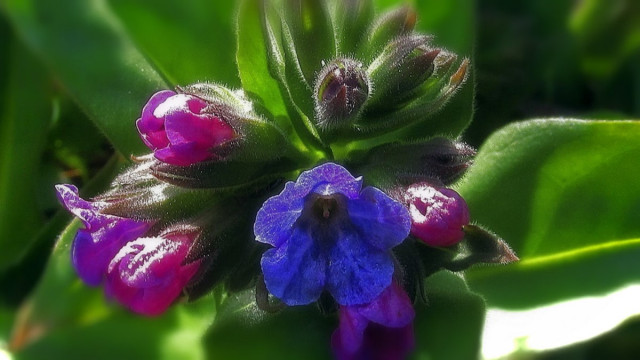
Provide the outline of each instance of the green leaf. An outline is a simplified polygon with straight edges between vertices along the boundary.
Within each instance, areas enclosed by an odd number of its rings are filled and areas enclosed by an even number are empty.
[[[14,359],[40,359],[49,358],[51,354],[64,355],[64,359],[102,359],[106,360],[119,359],[204,359],[204,353],[201,342],[201,335],[212,318],[205,314],[213,309],[206,309],[212,299],[208,298],[198,303],[182,307],[177,307],[157,318],[146,318],[126,313],[119,313],[94,323],[67,328],[50,334],[16,354]]]
[[[327,2],[314,0],[290,0],[283,5],[285,24],[289,31],[291,43],[295,50],[295,61],[299,67],[308,87],[313,88],[316,75],[322,67],[323,62],[331,61],[336,55],[336,46],[333,25],[329,12]]]
[[[315,307],[311,306],[288,308],[278,314],[272,315],[266,314],[255,306],[255,295],[251,290],[241,294],[233,295],[223,303],[224,310],[220,308],[219,317],[204,341],[207,345],[207,357],[214,359],[244,359],[248,360],[267,359],[330,359],[330,335],[337,323],[336,319],[323,318]]]
[[[373,19],[374,13],[373,1],[368,0],[342,1],[338,0],[333,5],[336,40],[337,54],[345,54],[351,56],[355,55],[359,51],[359,47],[365,42],[368,27]]]
[[[287,68],[285,62],[285,54],[279,39],[281,32],[280,20],[276,10],[262,0],[245,0],[241,3],[238,15],[238,22],[237,35],[238,49],[236,57],[240,76],[244,90],[250,98],[257,103],[258,111],[262,113],[266,112],[266,116],[277,123],[282,130],[289,136],[291,142],[304,152],[312,147],[321,148],[319,136],[309,118],[295,101],[296,89],[289,86],[286,77],[286,71],[292,71],[291,66]],[[315,153],[314,157],[323,156]],[[300,138],[304,138],[305,142],[301,142]]]
[[[222,83],[232,87],[239,87],[240,83],[235,63],[235,53],[236,49],[233,18],[235,2],[229,1],[190,1],[187,6],[183,3],[173,1],[125,0],[110,0],[109,3],[115,12],[122,21],[133,39],[143,52],[166,77],[172,85],[186,85],[191,83],[208,81]]]
[[[265,9],[261,1],[253,0],[246,0],[241,3],[238,14],[237,33],[237,49],[236,58],[239,74],[244,91],[254,100],[258,101],[267,111],[285,130],[289,130],[280,119],[287,116],[286,106],[283,100],[278,83],[271,74],[271,61],[277,62],[281,59],[267,47],[265,39],[270,35],[263,35],[263,22]],[[276,44],[269,42],[270,48],[274,48]]]
[[[100,305],[103,301],[99,291],[82,285],[71,265],[70,246],[77,230],[80,226],[80,222],[76,219],[64,230],[55,246],[49,262],[39,283],[32,295],[21,307],[21,318],[16,321],[13,328],[12,347],[16,350],[36,339],[53,331],[76,324],[94,322],[105,317],[112,310]]]
[[[138,137],[134,123],[147,99],[156,91],[168,87],[162,77],[145,58],[131,41],[123,26],[102,0],[67,0],[63,3],[40,0],[6,0],[2,4],[10,20],[23,40],[44,60],[72,97],[106,135],[116,149],[126,156],[147,151]]]
[[[17,42],[12,42],[7,55],[10,72],[4,90],[6,96],[2,98],[2,106],[0,112],[0,199],[0,254],[0,273],[13,264],[30,244],[30,240],[34,238],[44,221],[39,208],[38,187],[39,183],[37,175],[46,140],[46,136],[52,114],[50,99],[51,91],[47,75],[35,59]]]
[[[383,10],[387,10],[388,8],[393,7],[398,5],[398,0],[373,0],[373,2],[375,6],[377,12],[382,12]]]
[[[640,255],[640,195],[638,158],[640,158],[640,122],[624,121],[551,120],[528,121],[511,125],[494,134],[480,149],[474,165],[458,188],[469,204],[472,218],[496,232],[512,246],[522,261],[502,267],[475,268],[466,272],[470,287],[486,296],[490,305],[511,308],[527,308],[574,297],[607,292],[625,284],[639,283],[640,275],[636,270]]]
[[[8,342],[11,330],[11,325],[13,321],[15,316],[14,312],[7,308],[0,306],[0,355],[3,352],[5,347]]]
[[[485,311],[484,302],[480,296],[470,291],[462,278],[453,273],[446,271],[441,271],[426,279],[427,297],[429,301],[428,305],[416,304],[416,318],[414,324],[416,343],[416,349],[413,358],[418,359],[477,359],[480,352],[480,343]]]
[[[272,315],[262,312],[255,304],[255,294],[251,291],[229,296],[220,307],[216,321],[205,341],[209,358],[272,359],[330,359],[330,336],[338,324],[337,316],[322,317],[317,309],[312,306],[286,308],[278,314]],[[428,279],[426,285],[429,305],[417,304],[416,309],[417,316],[414,322],[416,347],[412,358],[421,359],[474,359],[479,354],[480,336],[484,319],[484,302],[479,296],[470,292],[461,278],[452,273],[444,271],[435,274]]]

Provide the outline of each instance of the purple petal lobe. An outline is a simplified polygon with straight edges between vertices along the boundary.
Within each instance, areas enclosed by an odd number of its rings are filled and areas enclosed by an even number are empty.
[[[301,193],[309,194],[311,192],[321,195],[330,195],[338,193],[345,195],[348,199],[353,199],[358,197],[362,186],[362,177],[355,178],[342,166],[332,163],[326,163],[309,170],[302,172],[296,183],[296,190]]]
[[[364,340],[364,334],[369,322],[366,318],[350,307],[341,307],[339,313],[340,321],[338,329],[332,334],[331,342],[338,359],[348,359],[354,356],[361,347]]]
[[[269,198],[262,206],[258,212],[254,226],[254,233],[256,237],[256,241],[266,243],[278,247],[290,236],[290,230],[300,215],[304,205],[303,199],[306,194],[301,196],[295,190],[295,184],[292,182],[288,182],[281,194]]]
[[[113,221],[106,223],[103,227],[97,228],[92,228],[96,231],[91,231],[83,229],[78,231],[74,240],[71,251],[72,258],[72,262],[80,278],[88,284],[94,286],[101,284],[106,274],[108,265],[114,257],[127,242],[143,235],[148,229],[151,224],[128,219],[113,217]]]
[[[327,280],[327,288],[340,305],[355,305],[370,302],[382,292],[391,282],[394,267],[392,259],[388,252],[373,247],[363,238],[362,234],[347,226],[340,234],[335,244],[328,253],[329,265]]]
[[[411,223],[408,212],[404,205],[392,199],[378,189],[371,187],[367,187],[361,192],[360,199],[348,201],[348,210],[351,221],[360,233],[367,234],[365,241],[379,249],[385,250],[393,247],[401,243],[409,234]]]
[[[396,328],[405,326],[411,323],[415,317],[415,313],[411,301],[406,293],[401,286],[394,282],[388,287],[373,301],[369,303],[355,307],[355,310],[370,321],[388,327],[392,327]]]
[[[307,304],[317,300],[323,289],[326,276],[326,259],[320,255],[320,251],[310,236],[304,229],[296,228],[292,233],[290,238],[280,247],[268,250],[263,256],[261,263],[267,288],[272,294],[290,306]]]
[[[154,156],[161,161],[169,164],[181,166],[189,166],[189,165],[207,160],[212,157],[212,155],[209,150],[200,148],[191,143],[185,143],[187,144],[174,145],[169,145],[169,146],[155,151]]]
[[[57,196],[59,200],[68,211],[81,220],[87,229],[98,228],[109,222],[108,216],[99,213],[101,206],[96,203],[90,202],[80,198],[77,187],[73,185],[64,184],[60,184],[55,186],[57,192]]]
[[[80,219],[86,228],[78,230],[71,248],[72,262],[80,278],[90,285],[96,286],[103,282],[109,262],[126,243],[144,234],[150,228],[150,223],[103,214],[99,212],[103,205],[99,203],[87,201],[79,197],[77,188],[72,185],[56,185],[58,197],[67,210]]]
[[[158,108],[158,106],[177,93],[169,90],[164,90],[153,95],[144,107],[140,118],[136,121],[136,125],[144,143],[153,150],[160,148],[166,147],[169,143],[164,130],[164,123],[163,119],[154,115],[154,111]]]

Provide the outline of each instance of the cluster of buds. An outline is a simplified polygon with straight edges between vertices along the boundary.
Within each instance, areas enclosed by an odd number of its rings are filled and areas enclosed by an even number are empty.
[[[338,359],[397,359],[406,357],[413,347],[414,302],[425,298],[424,278],[439,270],[461,271],[479,262],[510,262],[518,259],[503,240],[471,222],[470,212],[463,198],[451,188],[470,166],[476,150],[459,141],[413,130],[410,142],[405,134],[416,125],[428,124],[464,84],[469,70],[468,61],[432,44],[432,37],[415,32],[416,13],[406,7],[374,17],[371,0],[340,1],[331,8],[325,1],[296,0],[273,12],[270,2],[245,2],[244,7],[260,6],[260,13],[270,75],[278,83],[288,116],[274,115],[265,100],[275,95],[252,91],[250,99],[243,90],[232,90],[218,84],[202,83],[156,92],[145,105],[136,124],[141,137],[152,153],[133,157],[135,164],[115,179],[110,190],[89,202],[82,199],[72,184],[56,187],[62,204],[85,225],[77,232],[72,248],[72,261],[80,277],[90,286],[104,285],[107,296],[144,315],[158,315],[179,299],[193,300],[218,285],[228,292],[254,291],[257,305],[265,311],[277,311],[287,307],[317,304],[323,312],[339,317],[339,326],[332,336],[332,347]],[[274,34],[282,34],[284,41],[275,40]]]
[[[200,260],[186,262],[187,253],[199,234],[199,230],[192,226],[174,226],[160,231],[153,229],[154,222],[121,217],[105,214],[102,210],[108,205],[101,201],[88,202],[79,197],[77,188],[70,185],[58,185],[56,189],[60,200],[66,208],[83,222],[84,228],[77,232],[72,248],[72,262],[79,275],[87,284],[95,286],[104,283],[107,296],[114,298],[134,311],[148,315],[156,315],[164,312],[173,301],[181,294],[182,290],[199,269]]]

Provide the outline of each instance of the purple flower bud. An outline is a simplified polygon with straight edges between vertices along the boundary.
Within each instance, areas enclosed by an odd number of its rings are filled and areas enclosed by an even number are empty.
[[[332,335],[332,347],[337,359],[342,360],[351,360],[362,359],[372,360],[376,359],[383,360],[404,359],[414,347],[413,327],[412,323],[415,316],[411,301],[401,286],[394,282],[378,296],[378,297],[368,304],[355,306],[341,306],[339,313],[340,321],[338,329]]]
[[[411,234],[431,246],[452,246],[464,238],[463,226],[469,224],[469,211],[466,202],[456,191],[446,188],[437,188],[425,183],[418,183],[409,186],[404,195],[412,221]]]
[[[109,263],[105,288],[107,295],[114,298],[134,311],[146,315],[157,315],[165,311],[182,292],[185,286],[195,274],[199,266],[200,260],[185,264],[185,258],[198,232],[169,232],[156,237],[142,237],[128,243],[121,249]]]
[[[316,80],[315,89],[316,122],[321,127],[334,127],[349,124],[356,120],[361,110],[369,95],[369,84],[367,74],[360,63],[351,59],[344,58],[342,59],[335,59],[321,70]]]
[[[103,202],[89,202],[79,197],[78,190],[74,185],[56,185],[57,194],[60,201],[66,209],[81,220],[84,225],[84,229],[80,229],[75,236],[71,250],[72,262],[80,278],[86,283],[93,286],[97,286],[101,284],[106,274],[108,265],[111,260],[126,243],[143,235],[151,226],[150,222],[141,221],[104,214],[100,212],[107,204]]]
[[[207,102],[197,97],[186,94],[178,94],[169,90],[164,90],[153,95],[143,109],[141,117],[137,120],[136,124],[144,143],[151,149],[158,160],[171,164],[181,166],[188,166],[195,163],[218,159],[215,149],[235,138],[237,134],[225,119],[212,112]]]

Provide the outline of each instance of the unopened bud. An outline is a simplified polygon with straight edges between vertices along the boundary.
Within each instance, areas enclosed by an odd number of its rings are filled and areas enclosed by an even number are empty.
[[[507,264],[519,261],[519,258],[506,242],[494,233],[483,228],[477,225],[469,225],[463,226],[464,240],[458,245],[456,257],[442,266],[450,271],[462,271],[477,263],[502,264]]]
[[[405,192],[405,202],[408,206],[412,222],[411,235],[431,246],[453,246],[464,238],[463,226],[469,224],[469,211],[466,202],[456,191],[446,188],[437,188],[425,183],[418,183],[410,186]]]
[[[415,10],[409,6],[405,6],[385,13],[377,19],[371,30],[369,36],[368,51],[369,59],[374,58],[385,46],[389,42],[397,37],[411,33],[415,26],[417,18],[417,14]]]
[[[315,92],[316,124],[322,128],[332,128],[339,127],[353,123],[356,120],[369,96],[369,81],[365,70],[363,69],[362,64],[354,60],[346,58],[334,60],[322,69],[316,81]]]
[[[156,160],[149,163],[151,174],[158,179],[181,187],[204,188],[233,186],[258,179],[263,175],[268,177],[274,172],[287,171],[293,162],[289,161],[279,162],[283,157],[297,162],[300,154],[287,140],[284,134],[276,124],[263,118],[254,111],[253,105],[245,96],[242,90],[232,90],[220,85],[209,83],[200,83],[178,88],[178,93],[168,90],[158,92],[149,100],[136,124],[144,142],[151,149]],[[149,162],[147,158],[138,158],[145,162]]]
[[[414,183],[425,182],[440,186],[448,186],[460,178],[472,164],[476,152],[474,148],[467,144],[442,137],[435,137],[423,143],[401,144],[394,144],[384,145],[370,150],[362,161],[365,165],[359,170],[371,179],[375,179],[376,183],[390,188],[399,185],[407,186]],[[392,182],[384,180],[392,178]],[[391,178],[388,174],[394,174]]]
[[[342,0],[337,2],[334,12],[335,16],[335,25],[337,44],[340,53],[345,54],[356,54],[358,48],[366,42],[367,30],[372,20],[374,13],[373,2],[370,0]]]
[[[371,81],[376,87],[367,106],[369,109],[376,110],[398,107],[411,98],[417,90],[434,72],[434,61],[440,53],[440,49],[430,47],[431,37],[423,35],[411,35],[397,38],[386,46],[383,52],[369,66],[368,71]]]
[[[463,175],[473,162],[473,159],[476,154],[476,150],[471,146],[462,142],[457,142],[444,138],[434,138],[425,144],[422,148],[420,159],[420,167],[424,176],[431,178],[437,179],[445,185],[451,184],[457,180]]]
[[[143,110],[141,116],[136,123],[143,141],[154,153],[155,157],[160,161],[179,166],[187,166],[197,163],[217,159],[216,150],[236,137],[237,133],[228,122],[227,118],[213,111],[207,102],[197,97],[186,94],[178,94],[169,90],[164,90],[153,95]]]

